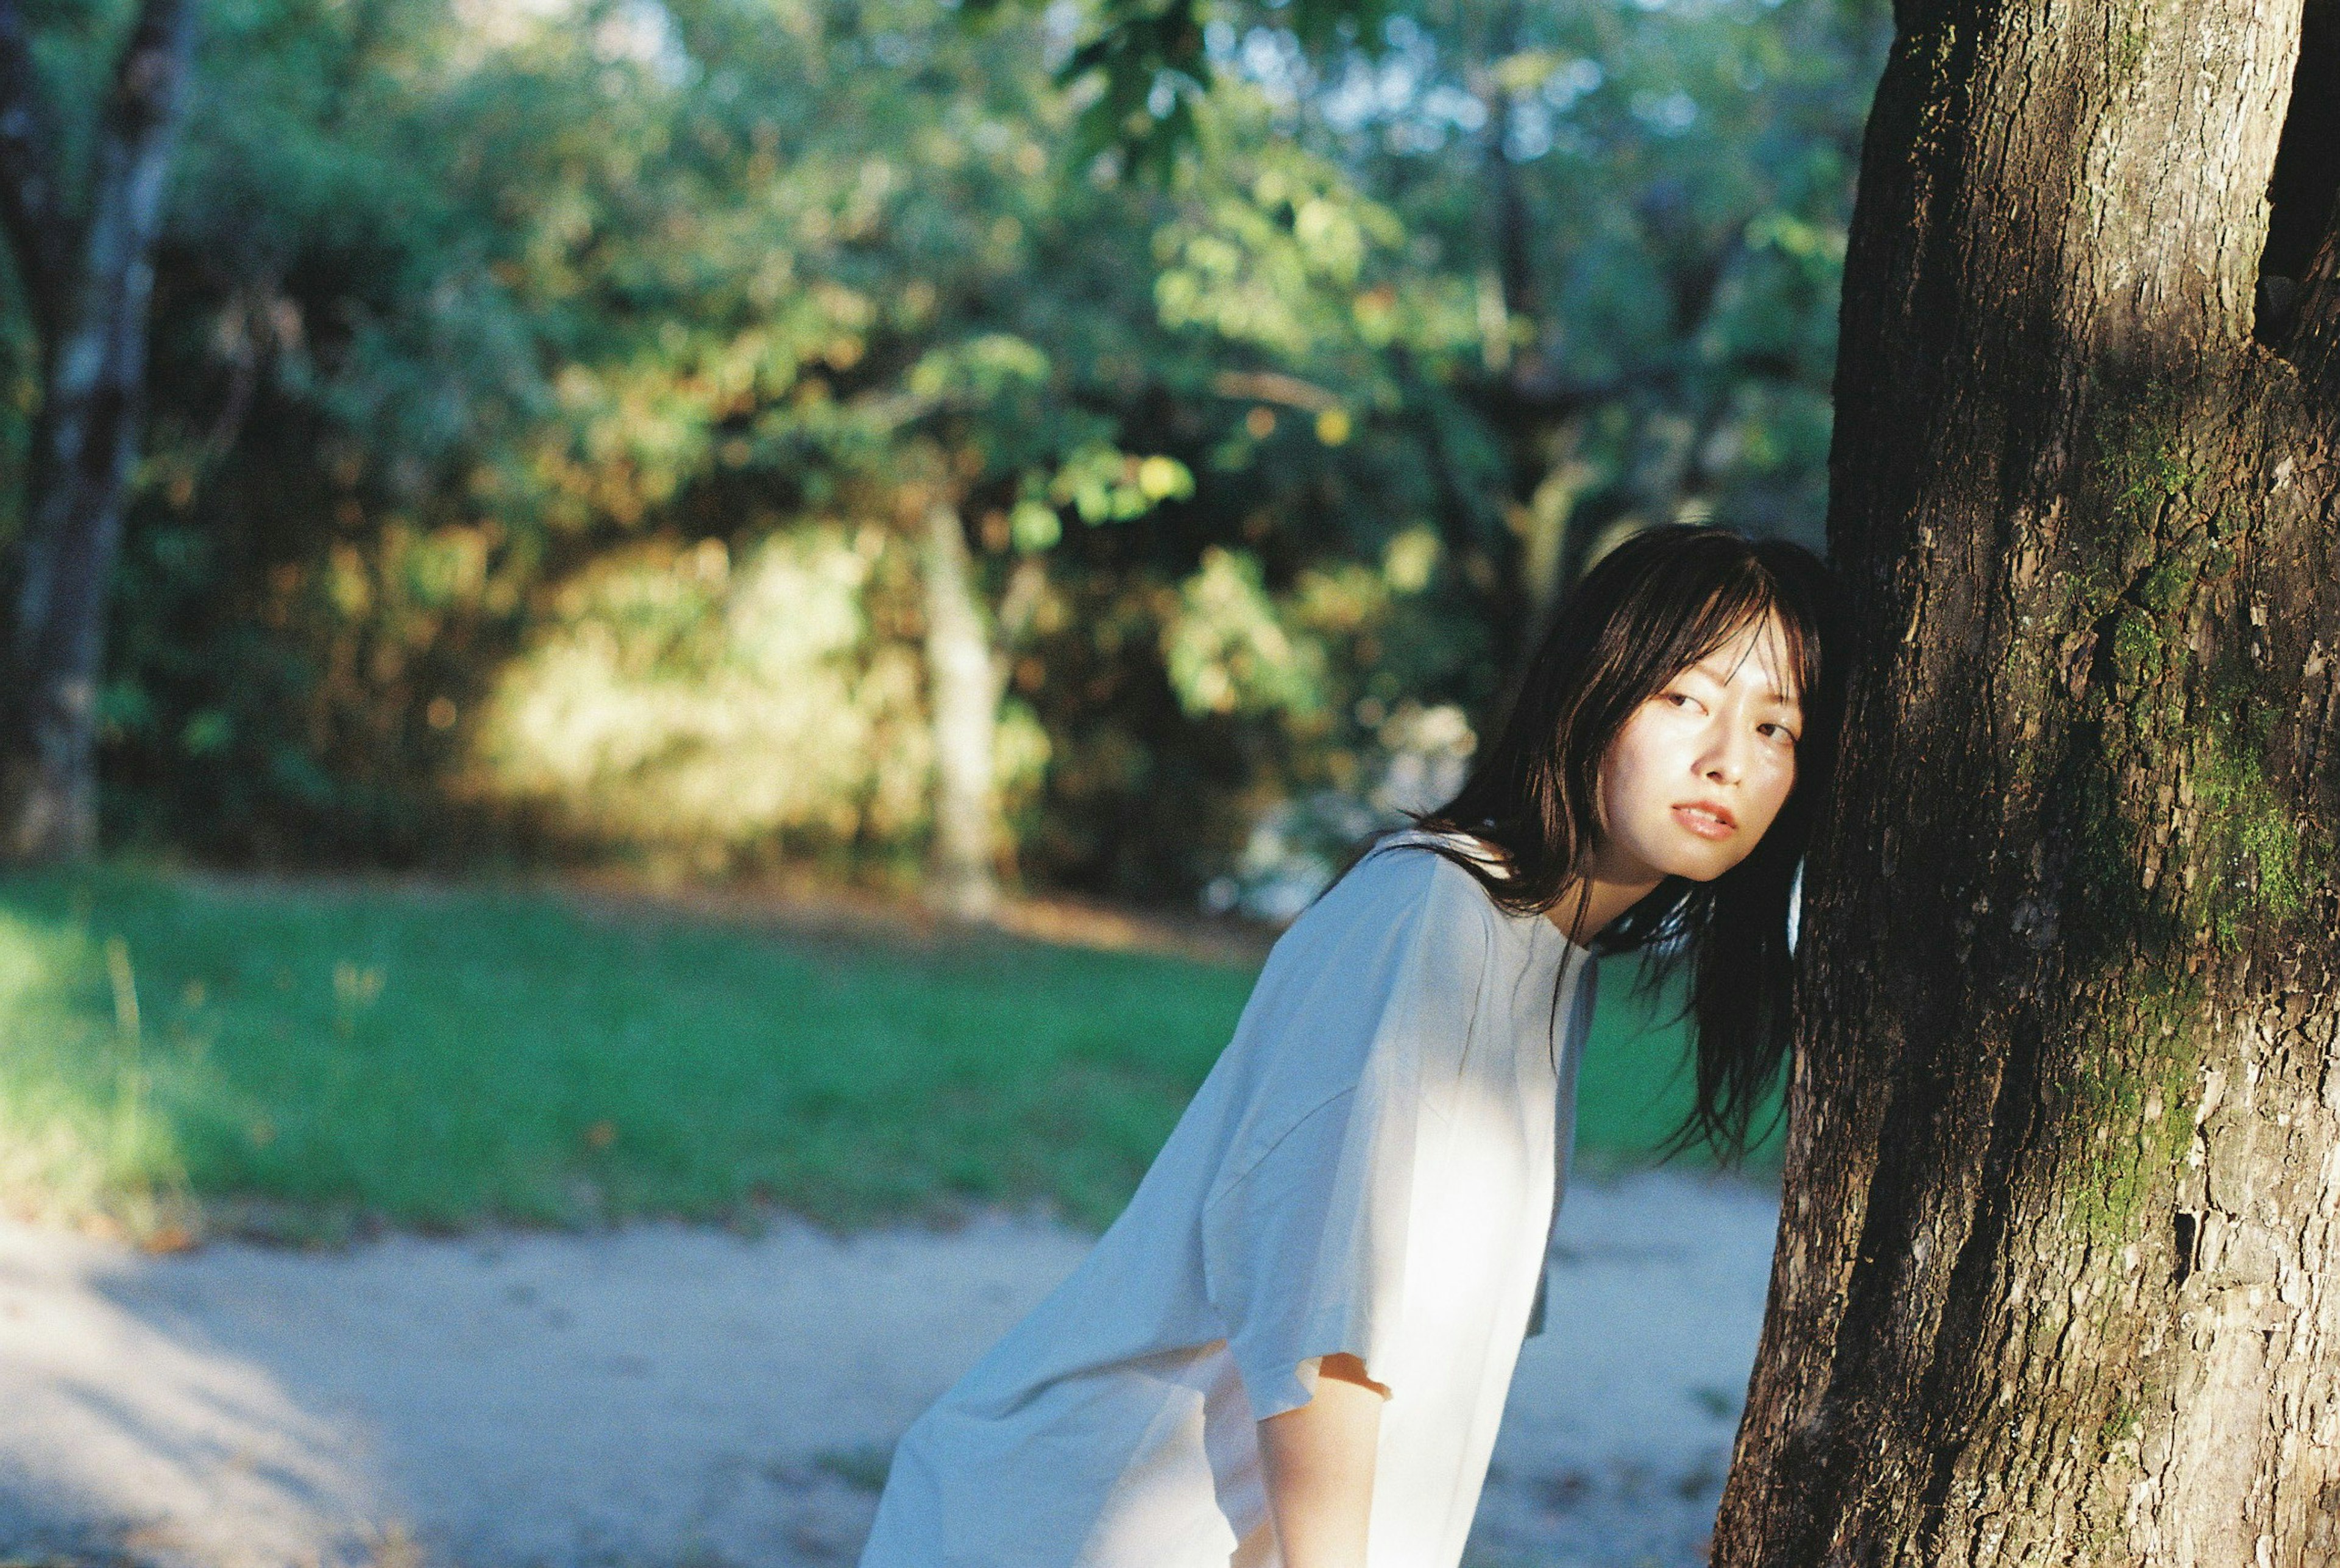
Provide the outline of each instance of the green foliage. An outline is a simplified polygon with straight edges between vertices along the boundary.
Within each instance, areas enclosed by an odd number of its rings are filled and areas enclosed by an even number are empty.
[[[904,839],[926,819],[931,749],[919,699],[919,672],[908,647],[876,635],[872,617],[916,601],[905,550],[878,528],[807,523],[767,535],[737,566],[718,539],[681,551],[662,541],[603,554],[564,584],[521,652],[504,666],[479,706],[465,793],[510,804],[532,803],[560,832],[712,860],[716,870],[762,849]]]
[[[1528,12],[1448,1],[1406,10],[1307,4],[1256,14],[1195,5],[967,19],[922,0],[584,0],[550,12],[427,0],[228,0],[212,6],[156,281],[151,438],[115,600],[102,710],[105,820],[113,839],[253,858],[406,862],[674,845],[693,837],[723,864],[807,851],[884,867],[917,851],[920,681],[868,675],[919,658],[920,611],[896,569],[871,566],[843,643],[803,667],[854,736],[816,761],[759,804],[652,806],[715,734],[805,735],[773,716],[790,681],[712,589],[679,597],[706,634],[610,620],[621,580],[645,587],[711,541],[739,569],[815,537],[878,538],[890,561],[937,495],[965,515],[1017,708],[1019,860],[1035,875],[1130,893],[1184,893],[1223,865],[1264,803],[1356,777],[1401,700],[1486,714],[1541,602],[1605,540],[1642,522],[1707,515],[1817,540],[1838,273],[1860,108],[1881,36],[1859,8],[1718,0],[1654,10],[1590,0]],[[629,765],[514,752],[520,689],[585,665],[604,659],[604,716],[675,699]],[[1115,180],[1099,127],[1134,113],[1193,127],[1176,168],[1154,184]],[[104,59],[106,16],[63,11],[35,17],[60,102]],[[20,451],[35,402],[21,307],[0,299],[1,454]],[[1231,571],[1252,573],[1251,632],[1195,631]],[[1249,697],[1197,700],[1215,668],[1246,658]],[[1098,94],[1084,37],[1143,71]],[[1273,625],[1292,654],[1288,670],[1253,633]]]
[[[1325,665],[1323,644],[1287,625],[1264,588],[1257,561],[1247,556],[1224,551],[1207,552],[1201,570],[1182,587],[1179,610],[1165,632],[1165,650],[1169,677],[1190,713],[1282,710],[1305,719],[1324,711]]]
[[[966,1201],[1052,1205],[1077,1223],[1100,1226],[1118,1211],[1230,1034],[1254,976],[1248,967],[993,938],[945,943],[806,938],[640,908],[598,908],[537,893],[353,882],[308,886],[188,878],[120,868],[0,885],[0,1187],[10,1205],[72,1215],[108,1209],[143,1224],[195,1204],[314,1235],[366,1215],[412,1226],[462,1226],[491,1219],[564,1226],[651,1213],[726,1219],[770,1203],[837,1225],[940,1211]],[[1621,973],[1605,995],[1584,1070],[1579,1142],[1595,1165],[1645,1159],[1679,1116],[1688,1093],[1677,1029],[1643,1030],[1671,1009],[1635,1001]]]

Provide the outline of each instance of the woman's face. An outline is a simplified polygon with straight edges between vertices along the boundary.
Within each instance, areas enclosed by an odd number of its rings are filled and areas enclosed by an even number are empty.
[[[1654,884],[1665,875],[1709,881],[1744,859],[1773,821],[1795,781],[1797,739],[1803,726],[1783,629],[1775,613],[1750,626],[1681,672],[1630,716],[1602,763],[1599,797],[1605,839],[1596,858],[1595,875],[1621,883]]]

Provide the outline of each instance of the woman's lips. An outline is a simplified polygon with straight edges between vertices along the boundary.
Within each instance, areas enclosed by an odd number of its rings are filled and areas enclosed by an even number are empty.
[[[1729,838],[1735,832],[1735,824],[1705,808],[1684,804],[1671,808],[1675,820],[1690,831],[1704,839],[1718,840]]]

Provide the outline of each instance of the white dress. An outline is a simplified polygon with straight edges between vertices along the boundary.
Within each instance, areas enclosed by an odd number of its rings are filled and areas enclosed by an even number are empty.
[[[1505,914],[1465,871],[1409,838],[1384,842],[1302,916],[1274,946],[1233,1037],[1125,1210],[1074,1273],[913,1424],[900,1441],[860,1568],[1254,1568],[1277,1563],[1254,1424],[1311,1399],[1322,1355],[1350,1353],[1390,1392],[1381,1419],[1368,1536],[1370,1568],[1453,1568],[1462,1558],[1522,1339],[1541,1310],[1543,1262],[1572,1136],[1575,1067],[1591,1013],[1591,958],[1545,918]]]

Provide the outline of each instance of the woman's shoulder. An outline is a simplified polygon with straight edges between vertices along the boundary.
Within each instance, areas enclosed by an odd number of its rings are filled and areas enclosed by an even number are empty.
[[[1417,898],[1459,898],[1475,909],[1495,914],[1497,907],[1483,882],[1463,862],[1472,862],[1500,882],[1510,873],[1501,850],[1473,836],[1455,831],[1407,828],[1382,836],[1360,858],[1350,876],[1367,873],[1379,876],[1386,888],[1403,890]]]
[[[1501,948],[1471,905],[1490,906],[1469,874],[1420,842],[1376,843],[1295,920],[1275,944],[1232,1042],[1216,1067],[1234,1125],[1225,1168],[1239,1176],[1302,1120],[1363,1089],[1381,1091],[1416,1074],[1423,1063],[1459,1055],[1481,990]]]
[[[1363,858],[1411,850],[1420,852],[1428,858],[1453,865],[1455,856],[1475,862],[1500,878],[1509,875],[1507,858],[1498,846],[1471,834],[1456,829],[1409,826],[1386,832],[1374,839]]]
[[[1506,921],[1478,878],[1456,860],[1457,856],[1477,860],[1500,877],[1502,863],[1484,843],[1466,836],[1405,828],[1378,839],[1301,918],[1300,924],[1357,925],[1383,928],[1418,922],[1424,935],[1448,941],[1497,932]]]

